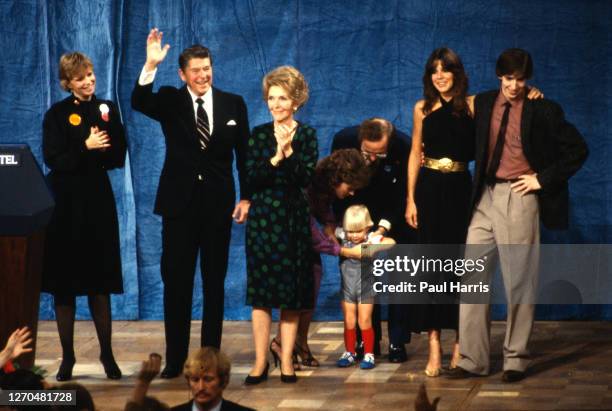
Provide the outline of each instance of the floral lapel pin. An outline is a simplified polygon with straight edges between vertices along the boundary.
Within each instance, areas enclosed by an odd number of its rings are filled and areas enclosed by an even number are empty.
[[[101,113],[101,118],[106,122],[110,121],[109,120],[109,107],[106,103],[102,103],[101,105],[100,103],[99,109]]]

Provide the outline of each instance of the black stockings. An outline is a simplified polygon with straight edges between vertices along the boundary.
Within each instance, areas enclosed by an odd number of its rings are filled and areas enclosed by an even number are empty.
[[[109,360],[113,358],[111,343],[112,323],[111,315],[110,298],[109,294],[99,295],[88,295],[88,304],[95,326],[100,346],[100,357]],[[74,360],[74,326],[76,306],[76,296],[55,296],[54,300],[55,304],[55,311],[64,360]]]

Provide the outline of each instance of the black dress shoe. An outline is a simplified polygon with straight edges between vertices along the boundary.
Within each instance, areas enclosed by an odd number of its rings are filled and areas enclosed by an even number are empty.
[[[108,358],[100,357],[100,360],[104,368],[105,373],[108,379],[116,380],[121,379],[122,375],[121,371],[118,366],[114,358],[112,357]]]
[[[404,346],[403,345],[399,346],[391,344],[389,346],[389,351],[388,358],[391,363],[402,363],[407,361],[407,354]]]
[[[524,379],[526,375],[525,376],[525,372],[521,371],[513,370],[507,370],[503,372],[502,377],[502,381],[505,382],[511,383],[520,381]]]
[[[269,367],[269,363],[266,363],[266,366],[261,375],[255,376],[248,375],[245,379],[244,384],[247,385],[255,385],[267,380],[268,376]]]
[[[181,373],[182,372],[181,367],[173,365],[166,365],[162,372],[161,371],[160,377],[164,379],[172,379],[178,377]]]
[[[74,358],[70,359],[71,358],[63,358],[59,368],[56,376],[56,380],[60,382],[68,381],[72,379],[72,372],[75,362],[76,362]]]
[[[470,372],[458,366],[454,367],[456,368],[452,368],[448,369],[445,374],[447,378],[452,379],[463,379],[476,377],[480,377],[480,375]]]

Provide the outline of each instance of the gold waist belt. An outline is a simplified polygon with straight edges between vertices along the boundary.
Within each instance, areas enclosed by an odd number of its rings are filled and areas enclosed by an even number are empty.
[[[467,162],[458,162],[446,157],[440,159],[436,159],[425,157],[424,160],[424,167],[439,171],[443,173],[457,172],[461,172],[467,169]]]

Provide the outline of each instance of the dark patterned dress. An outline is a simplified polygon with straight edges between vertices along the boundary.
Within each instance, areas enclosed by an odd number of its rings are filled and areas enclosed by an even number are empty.
[[[248,143],[246,166],[248,185],[252,194],[246,230],[247,290],[246,304],[255,307],[289,309],[300,310],[313,308],[314,296],[312,249],[309,208],[305,190],[311,182],[318,157],[318,144],[315,130],[306,125],[299,123],[292,142],[293,154],[274,167],[270,162],[276,151],[276,143],[272,122],[254,128]]]
[[[469,211],[472,180],[469,171],[445,173],[440,171],[421,167],[415,189],[415,201],[418,212],[418,243],[423,244],[436,244],[457,245],[457,247],[446,247],[441,251],[448,254],[444,258],[460,258],[460,245],[465,244],[469,219]],[[456,116],[453,112],[452,99],[449,103],[442,100],[442,107],[432,112],[424,118],[422,132],[425,156],[436,159],[446,157],[459,162],[469,162],[474,159],[475,139],[475,127],[473,118],[466,114]],[[458,329],[458,305],[446,304],[432,304],[411,306],[411,331],[416,332],[443,328]],[[445,276],[445,281],[458,279],[453,273],[450,278]]]

